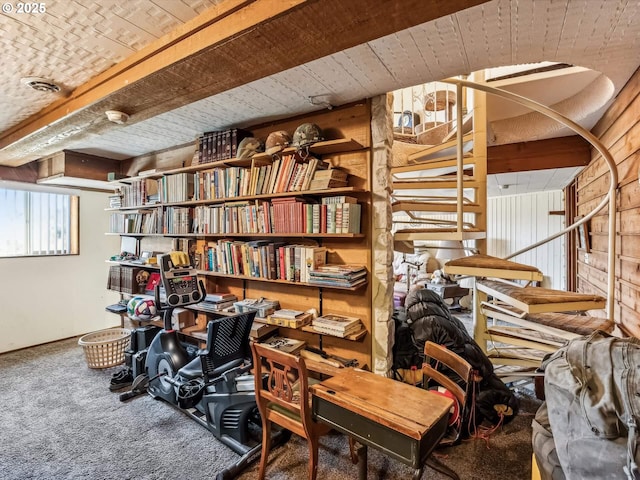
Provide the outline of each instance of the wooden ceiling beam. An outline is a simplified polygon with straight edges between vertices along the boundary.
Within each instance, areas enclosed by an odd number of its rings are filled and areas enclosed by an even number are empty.
[[[456,12],[483,3],[488,0],[434,0],[426,6],[422,0],[349,0],[225,0],[215,7],[76,89],[70,96],[51,105],[0,135],[0,164],[17,166],[62,149],[61,145],[67,138],[100,133],[117,126],[107,121],[103,111],[112,109],[121,110],[130,115],[130,123],[141,121],[190,103],[346,49]]]
[[[591,155],[589,143],[578,135],[572,136],[487,147],[487,174],[494,174],[551,169],[569,167],[587,166],[590,161]]]

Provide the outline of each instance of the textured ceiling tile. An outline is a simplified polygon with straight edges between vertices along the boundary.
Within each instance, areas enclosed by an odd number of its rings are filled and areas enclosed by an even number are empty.
[[[210,0],[140,0],[124,2],[117,0],[47,0],[46,5],[47,13],[27,16],[15,13],[0,15],[0,46],[3,52],[0,83],[12,101],[0,110],[0,131],[4,131],[42,109],[59,97],[31,91],[20,84],[20,78],[26,76],[39,76],[54,80],[70,91],[180,25],[218,2]]]
[[[415,57],[423,63],[423,68],[428,69],[428,79],[414,84],[418,84],[427,81],[439,80],[450,76],[468,72],[469,66],[466,53],[462,47],[462,37],[454,16],[448,16],[432,22],[411,28],[409,32],[420,53]]]
[[[368,94],[367,96],[371,96],[376,94],[381,91],[389,91],[393,90],[395,82],[393,77],[385,66],[375,54],[369,44],[365,44],[345,50],[334,55],[335,59],[348,70],[352,72],[357,81]]]
[[[363,96],[364,94],[362,86],[355,76],[359,73],[353,70],[349,71],[332,56],[322,58],[309,63],[302,68],[313,77],[322,85],[322,90],[317,92],[312,92],[309,96],[325,98],[329,99],[330,103],[339,105],[358,95]]]
[[[308,98],[301,89],[288,83],[285,73],[281,75],[276,75],[250,83],[253,89],[258,90],[272,101],[278,108],[293,109],[302,102],[308,101]]]
[[[332,93],[331,102],[337,104],[489,66],[545,60],[563,61],[601,70],[613,80],[617,92],[640,64],[640,3],[635,0],[494,0],[473,8],[347,50],[248,84],[142,122],[132,124],[102,135],[79,135],[63,147],[99,148],[131,156],[191,141],[199,132],[255,123],[280,116],[288,116],[318,109],[307,101],[309,96]],[[0,131],[35,113],[58,97],[29,90],[19,84],[20,76],[35,75],[52,78],[70,89],[80,85],[115,63],[218,2],[212,0],[47,0],[48,15],[40,17],[0,16],[0,46],[3,50],[3,68],[0,72]]]
[[[520,1],[512,5],[511,12],[511,36],[513,44],[513,58],[517,58],[520,62],[559,61],[566,61],[558,56],[557,48],[561,38],[565,22],[567,6],[564,2],[543,1],[531,2]]]
[[[510,30],[510,1],[495,1],[467,9],[454,15],[457,29],[462,38],[461,54],[464,54],[467,65],[466,73],[492,66],[508,65],[512,63],[512,58]]]

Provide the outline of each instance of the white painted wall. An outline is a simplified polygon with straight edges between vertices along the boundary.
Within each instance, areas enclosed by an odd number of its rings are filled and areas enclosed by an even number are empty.
[[[560,215],[549,215],[549,211],[559,211],[564,210],[562,191],[548,191],[535,193],[488,198],[487,211],[487,254],[502,258],[561,230],[564,226],[564,217]],[[544,273],[543,287],[566,290],[566,259],[564,253],[564,236],[542,246],[511,259],[516,262],[535,266]]]
[[[120,317],[105,311],[105,306],[117,302],[119,298],[117,294],[106,289],[108,270],[105,260],[117,253],[120,247],[119,237],[105,235],[109,224],[109,213],[103,210],[108,204],[107,194],[94,192],[80,192],[80,254],[72,256],[42,257],[0,258],[0,292],[1,318],[0,352],[8,351],[66,338],[97,330],[120,325]]]

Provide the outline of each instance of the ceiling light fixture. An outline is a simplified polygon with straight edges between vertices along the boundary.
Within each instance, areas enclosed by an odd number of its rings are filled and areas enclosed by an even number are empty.
[[[21,83],[35,90],[43,92],[56,93],[61,91],[61,87],[52,80],[39,77],[25,77],[21,79]]]
[[[106,115],[109,121],[110,121],[117,124],[123,124],[127,122],[129,118],[129,115],[123,112],[114,110],[110,110],[105,112]]]

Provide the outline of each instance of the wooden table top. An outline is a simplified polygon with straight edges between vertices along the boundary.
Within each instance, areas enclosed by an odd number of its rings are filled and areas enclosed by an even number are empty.
[[[310,387],[313,395],[347,409],[417,440],[421,439],[443,416],[448,414],[453,404],[453,400],[417,387],[359,369],[345,368],[331,378]]]

